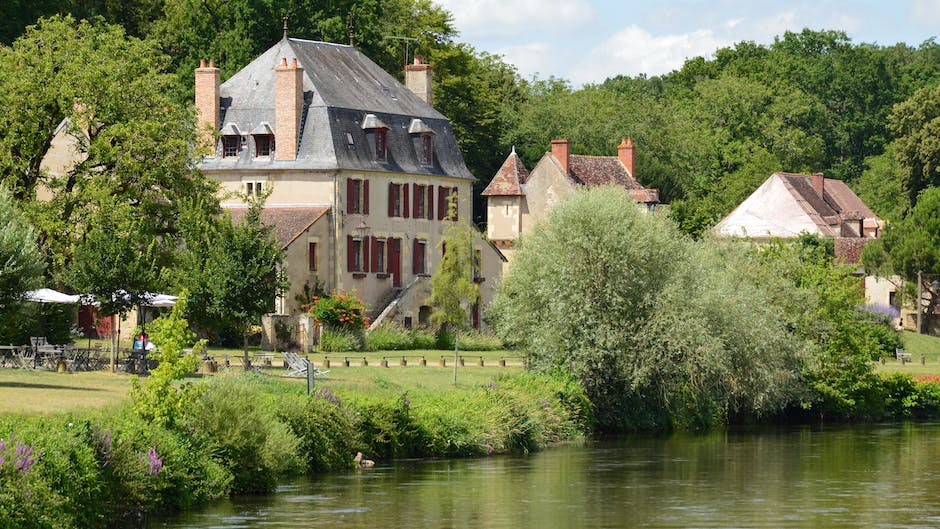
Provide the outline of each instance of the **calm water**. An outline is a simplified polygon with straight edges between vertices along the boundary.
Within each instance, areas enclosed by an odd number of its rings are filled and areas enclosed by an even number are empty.
[[[342,528],[530,528],[534,529],[640,527],[672,528],[727,527],[767,528],[796,527],[940,527],[940,424],[921,423],[831,428],[801,428],[661,437],[633,437],[554,448],[534,455],[466,460],[399,462],[362,471],[290,482],[269,496],[238,499],[214,505],[208,509],[153,523],[148,527],[201,528],[319,527]]]

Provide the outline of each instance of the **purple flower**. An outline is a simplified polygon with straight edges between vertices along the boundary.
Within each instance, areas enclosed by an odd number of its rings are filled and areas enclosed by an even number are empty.
[[[148,474],[154,476],[159,475],[163,467],[163,463],[161,459],[157,456],[156,447],[152,447],[148,450],[147,454],[149,458],[149,465]]]

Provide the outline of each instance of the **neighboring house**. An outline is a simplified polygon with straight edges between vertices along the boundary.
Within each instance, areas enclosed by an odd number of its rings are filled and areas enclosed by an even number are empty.
[[[466,168],[448,120],[431,106],[432,70],[419,56],[405,69],[406,87],[351,46],[285,37],[221,85],[216,65],[203,63],[195,72],[195,101],[202,142],[211,154],[198,163],[204,173],[222,183],[222,205],[239,218],[250,199],[267,194],[262,221],[272,226],[286,255],[284,269],[292,287],[277,303],[278,314],[296,313],[305,285],[351,293],[363,299],[373,316],[380,314],[408,326],[426,322],[431,308],[423,305],[429,294],[429,278],[440,260],[442,232],[454,222],[470,222],[473,175]],[[483,304],[491,300],[504,257],[479,236],[474,245],[482,268],[479,279]],[[447,215],[449,197],[454,196],[458,206],[453,219]]]
[[[626,188],[638,205],[646,211],[652,211],[658,202],[658,190],[645,188],[634,178],[634,147],[629,137],[618,146],[618,156],[591,156],[571,154],[569,140],[552,140],[551,150],[543,156],[530,173],[513,150],[482,194],[487,199],[487,236],[510,260],[513,253],[516,239],[522,234],[531,230],[533,225],[546,214],[548,209],[559,202],[582,186],[620,185]]]
[[[835,256],[847,264],[858,264],[862,247],[868,242],[879,237],[885,225],[843,181],[825,178],[821,172],[810,175],[779,172],[772,175],[734,210],[717,224],[714,229],[719,235],[741,237],[759,240],[797,237],[803,232],[834,239]],[[901,279],[897,278],[882,279],[866,276],[864,282],[867,303],[898,306],[894,297]]]

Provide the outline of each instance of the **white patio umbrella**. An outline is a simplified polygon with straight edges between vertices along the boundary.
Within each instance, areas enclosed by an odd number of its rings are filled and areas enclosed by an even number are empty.
[[[80,295],[68,295],[52,289],[44,288],[27,292],[25,298],[29,301],[44,303],[51,303],[74,304],[79,303],[80,299]]]

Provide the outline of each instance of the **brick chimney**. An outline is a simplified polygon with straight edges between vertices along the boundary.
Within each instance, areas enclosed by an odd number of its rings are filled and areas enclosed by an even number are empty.
[[[413,64],[406,65],[405,70],[405,86],[429,105],[433,105],[432,101],[433,75],[432,66],[423,62],[423,56],[419,55],[415,55]]]
[[[822,198],[824,198],[824,173],[813,173],[811,176],[812,185],[817,194]]]
[[[569,151],[570,143],[568,139],[551,140],[551,154],[561,165],[564,173],[568,175],[569,161]]]
[[[622,141],[618,148],[618,157],[620,161],[625,167],[631,176],[635,178],[636,176],[634,172],[634,147],[632,143],[632,138],[629,137]]]
[[[276,75],[275,84],[275,139],[276,143],[275,154],[275,160],[294,160],[297,156],[297,148],[301,116],[303,107],[303,68],[298,66],[296,57],[289,66],[286,58],[282,58],[281,64],[275,68]]]
[[[209,149],[213,157],[215,152],[214,145],[214,133],[219,130],[220,107],[220,93],[219,89],[220,83],[220,71],[211,59],[207,67],[204,59],[200,61],[200,65],[195,71],[195,99],[197,134],[197,141],[199,146]]]

